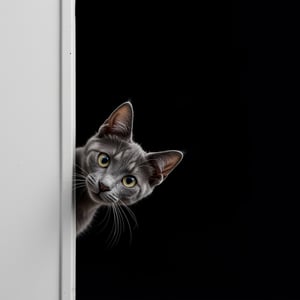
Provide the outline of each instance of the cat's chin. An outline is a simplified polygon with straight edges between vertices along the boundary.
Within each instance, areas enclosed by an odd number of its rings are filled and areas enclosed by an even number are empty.
[[[105,197],[101,197],[101,194],[98,193],[98,194],[92,191],[88,190],[89,195],[92,201],[97,204],[100,205],[111,205],[111,201],[107,200],[106,199]]]

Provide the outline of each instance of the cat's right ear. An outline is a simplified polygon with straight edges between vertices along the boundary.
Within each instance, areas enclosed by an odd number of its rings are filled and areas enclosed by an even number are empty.
[[[105,122],[100,127],[98,132],[98,136],[101,137],[105,135],[116,135],[126,140],[131,140],[132,138],[133,116],[133,108],[131,103],[129,102],[125,102],[115,109]]]

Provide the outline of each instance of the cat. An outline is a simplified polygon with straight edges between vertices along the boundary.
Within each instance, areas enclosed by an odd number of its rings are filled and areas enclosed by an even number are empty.
[[[133,116],[133,108],[131,102],[125,102],[115,109],[101,126],[96,134],[90,138],[84,146],[76,148],[76,180],[75,184],[76,192],[76,231],[78,236],[85,231],[91,224],[97,210],[102,206],[109,206],[113,208],[123,207],[127,208],[131,205],[150,195],[156,186],[162,183],[167,177],[181,161],[184,154],[180,151],[174,150],[146,153],[132,138]]]

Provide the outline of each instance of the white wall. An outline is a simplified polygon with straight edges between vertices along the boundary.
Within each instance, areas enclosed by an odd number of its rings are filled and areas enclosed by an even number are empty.
[[[0,4],[0,237],[0,299],[7,300],[52,300],[59,299],[61,286],[60,277],[60,177],[60,33],[60,0],[2,0]]]

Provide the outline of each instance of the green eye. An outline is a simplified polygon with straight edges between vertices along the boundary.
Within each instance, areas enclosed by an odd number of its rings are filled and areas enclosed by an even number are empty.
[[[135,177],[133,176],[129,176],[131,175],[123,177],[122,182],[125,187],[130,188],[134,187],[137,183],[137,181]]]
[[[110,157],[105,153],[100,153],[99,157],[98,158],[98,162],[99,166],[103,168],[107,168],[109,166],[110,162]]]

